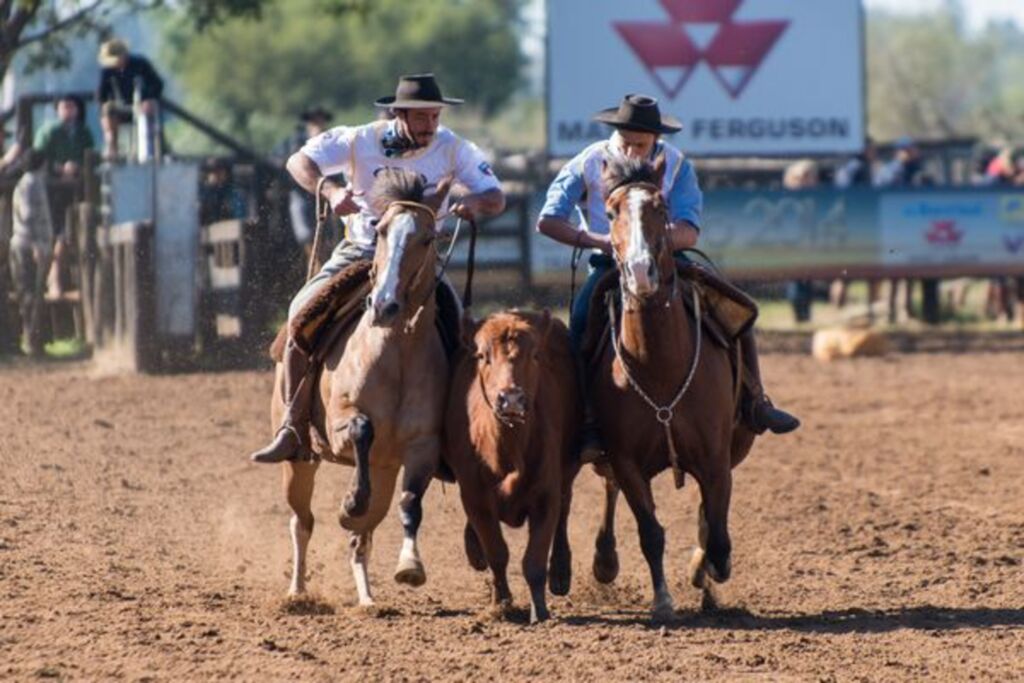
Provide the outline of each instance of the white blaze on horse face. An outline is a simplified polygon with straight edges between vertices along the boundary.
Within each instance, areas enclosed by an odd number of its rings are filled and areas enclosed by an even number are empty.
[[[400,213],[392,219],[387,238],[387,262],[386,269],[379,281],[375,290],[372,295],[372,304],[374,309],[378,314],[390,304],[398,300],[399,284],[402,258],[411,237],[415,233],[416,225],[411,213]]]
[[[655,290],[657,283],[654,258],[643,231],[643,207],[648,195],[648,190],[636,187],[629,190],[627,197],[627,206],[630,234],[629,242],[625,258],[625,271],[628,287],[635,295],[642,296],[650,294]]]

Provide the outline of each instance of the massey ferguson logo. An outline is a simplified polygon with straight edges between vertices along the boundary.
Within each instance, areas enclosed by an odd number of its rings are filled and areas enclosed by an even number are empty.
[[[671,19],[666,22],[634,21],[615,22],[614,26],[644,65],[669,99],[673,99],[683,88],[701,62],[707,63],[715,77],[734,100],[741,95],[790,22],[781,20],[771,21],[735,21],[734,17],[745,0],[659,0]]]
[[[960,243],[964,235],[964,231],[958,229],[955,221],[951,220],[940,220],[932,223],[930,228],[925,232],[924,237],[929,244],[940,246],[954,246]]]

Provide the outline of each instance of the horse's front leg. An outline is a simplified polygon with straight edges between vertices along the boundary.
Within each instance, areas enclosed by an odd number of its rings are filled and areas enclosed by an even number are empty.
[[[368,569],[372,544],[372,533],[387,514],[397,481],[398,469],[391,467],[371,467],[369,471],[372,492],[366,513],[359,517],[350,517],[342,510],[339,520],[341,526],[350,532],[350,564],[360,606],[369,606],[374,605]]]
[[[619,572],[619,561],[617,553],[614,521],[619,489],[609,465],[605,464],[594,467],[595,471],[603,478],[605,487],[605,494],[603,518],[595,543],[595,552],[593,560],[593,573],[597,581],[604,584],[612,583],[616,578]]]
[[[650,481],[639,470],[635,464],[622,458],[617,458],[614,462],[615,477],[636,519],[642,552],[649,566],[654,590],[653,617],[658,620],[670,618],[674,615],[674,605],[665,577],[663,563],[665,540],[664,530],[655,516],[655,506]]]
[[[314,518],[311,507],[315,475],[318,465],[314,462],[286,461],[283,465],[283,486],[288,504],[293,513],[290,523],[290,529],[293,546],[293,555],[292,578],[289,590],[289,596],[299,596],[305,592],[307,550],[314,526]]]
[[[365,514],[369,506],[371,495],[370,463],[369,459],[374,437],[373,424],[365,414],[357,413],[347,422],[348,437],[353,447],[354,453],[355,471],[353,475],[351,488],[343,503],[343,508],[345,515],[355,518]]]
[[[425,569],[418,550],[417,535],[422,519],[422,504],[423,498],[439,462],[440,444],[436,433],[415,439],[407,443],[403,460],[404,468],[402,490],[400,501],[400,515],[404,536],[403,542],[395,575],[396,582],[403,583],[416,587],[423,585],[426,581]]]
[[[728,516],[731,494],[731,470],[728,454],[719,459],[722,464],[707,472],[701,474],[699,478],[702,500],[699,513],[698,541],[700,546],[694,550],[689,569],[691,583],[698,588],[707,589],[705,575],[719,583],[726,581],[731,575],[731,542],[728,530]]]

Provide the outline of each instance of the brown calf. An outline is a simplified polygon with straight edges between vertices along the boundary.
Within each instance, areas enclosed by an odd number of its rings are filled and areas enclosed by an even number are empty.
[[[465,533],[466,551],[471,565],[481,572],[489,566],[494,576],[493,602],[498,605],[512,601],[506,575],[509,553],[501,531],[501,521],[516,528],[529,521],[529,539],[521,566],[531,594],[531,623],[548,618],[545,597],[548,556],[551,552],[551,591],[557,595],[567,595],[571,580],[571,561],[566,529],[573,482],[579,467],[574,453],[582,409],[567,328],[546,311],[542,315],[516,311],[493,314],[477,326],[467,320],[463,338],[468,349],[456,363],[447,408],[443,451],[456,476],[468,521]]]

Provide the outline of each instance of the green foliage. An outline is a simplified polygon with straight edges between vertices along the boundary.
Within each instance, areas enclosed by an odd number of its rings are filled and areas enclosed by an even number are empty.
[[[867,49],[870,124],[873,136],[888,140],[903,135],[938,138],[959,135],[975,135],[985,139],[1024,139],[1024,86],[1019,77],[1024,64],[1024,31],[1012,23],[992,24],[981,32],[971,33],[966,28],[956,3],[948,3],[941,11],[929,14],[899,15],[878,11],[869,13]]]
[[[520,0],[318,0],[270,0],[263,9],[262,22],[231,21],[197,35],[193,25],[181,22],[169,27],[165,60],[177,74],[187,98],[183,105],[204,114],[250,144],[265,150],[290,129],[298,112],[315,103],[333,109],[341,122],[364,121],[372,115],[372,101],[393,91],[398,74],[434,71],[447,95],[466,98],[469,107],[489,117],[504,107],[520,86],[522,61],[517,33]]]
[[[5,73],[17,53],[25,52],[27,71],[45,68],[63,68],[69,65],[68,37],[90,35],[106,37],[110,30],[109,17],[119,12],[145,11],[171,5],[188,18],[194,30],[201,31],[231,17],[258,18],[266,0],[73,0],[65,2],[50,2],[42,0],[20,0],[3,3],[0,9],[0,78]]]

